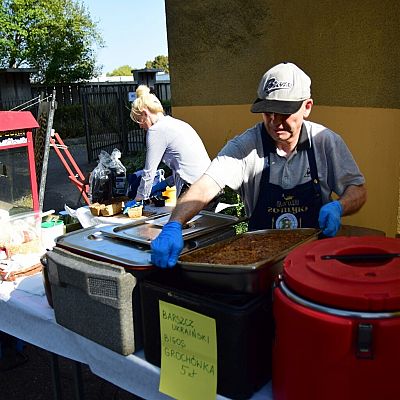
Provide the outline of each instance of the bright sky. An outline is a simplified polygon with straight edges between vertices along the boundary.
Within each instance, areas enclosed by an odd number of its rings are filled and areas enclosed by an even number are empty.
[[[92,20],[96,23],[105,43],[106,47],[97,50],[97,65],[103,65],[102,73],[104,74],[124,65],[129,65],[134,69],[144,68],[146,61],[152,60],[159,55],[168,55],[165,10],[164,0],[81,0],[89,12]]]

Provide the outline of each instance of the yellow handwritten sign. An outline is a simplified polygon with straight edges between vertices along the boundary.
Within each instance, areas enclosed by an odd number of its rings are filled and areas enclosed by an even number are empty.
[[[193,311],[159,300],[161,344],[161,373],[159,390],[164,393],[178,400],[215,400],[217,384],[217,348],[215,319],[203,315]]]

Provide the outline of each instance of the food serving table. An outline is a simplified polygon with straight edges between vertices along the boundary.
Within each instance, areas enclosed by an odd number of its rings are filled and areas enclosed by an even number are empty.
[[[41,274],[20,278],[17,284],[10,282],[0,282],[0,330],[41,348],[55,355],[60,355],[76,362],[86,364],[94,374],[127,391],[142,397],[147,400],[170,399],[167,395],[159,392],[160,369],[145,360],[143,350],[127,356],[121,355],[78,334],[58,324],[55,319],[54,310],[48,305],[45,295]],[[252,400],[272,400],[272,394],[271,381],[252,396]],[[368,232],[361,231],[361,236],[370,234],[384,236],[383,232],[369,230]],[[227,398],[219,395],[216,398],[220,400]],[[348,229],[348,234],[354,234],[352,229]],[[348,236],[345,231],[343,236]]]
[[[47,351],[87,365],[94,374],[129,392],[148,400],[170,399],[172,398],[158,391],[161,369],[145,361],[143,351],[127,356],[123,356],[100,345],[63,327],[56,322],[53,309],[48,305],[43,287],[41,274],[38,274],[21,279],[18,284],[11,282],[4,282],[0,284],[0,330],[41,348]],[[252,400],[272,400],[271,383],[269,383],[252,396]],[[217,394],[217,399],[222,400],[227,398]]]

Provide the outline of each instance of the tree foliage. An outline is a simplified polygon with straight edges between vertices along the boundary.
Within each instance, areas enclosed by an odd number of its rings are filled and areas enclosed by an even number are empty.
[[[88,79],[98,74],[94,49],[96,45],[101,47],[103,42],[90,15],[83,5],[73,0],[2,0],[0,7],[0,68],[17,68],[28,67],[37,69],[38,73],[33,76],[37,82],[49,84],[71,82]]]
[[[168,56],[162,55],[157,55],[153,61],[147,61],[145,65],[146,68],[153,68],[162,69],[164,72],[169,73],[169,65]]]
[[[111,72],[106,74],[106,76],[132,76],[132,72],[131,72],[133,68],[128,65],[124,65],[115,69]]]

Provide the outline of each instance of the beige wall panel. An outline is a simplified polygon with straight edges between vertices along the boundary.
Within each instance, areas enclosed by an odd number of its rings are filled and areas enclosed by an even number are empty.
[[[368,192],[368,199],[366,204],[360,212],[350,217],[343,218],[345,223],[382,230],[389,236],[394,237],[399,226],[397,221],[399,209],[400,143],[399,125],[400,115],[400,110],[314,106],[310,119],[327,126],[341,135],[352,152],[360,168],[366,177]],[[215,156],[219,150],[228,140],[259,121],[260,116],[249,111],[250,105],[240,106],[226,106],[173,107],[173,115],[188,122],[195,128],[202,138],[211,157]]]
[[[398,236],[395,236],[400,238],[400,173],[399,176],[399,199],[398,206],[397,223],[397,235]]]
[[[177,118],[182,119],[191,124],[201,137],[211,158],[215,157],[220,149],[225,145],[227,141],[255,124],[261,120],[259,114],[254,114],[249,111],[249,104],[245,105],[221,106],[178,107],[173,107],[173,115]]]
[[[325,107],[314,107],[311,119],[330,127],[342,136],[351,150],[359,166],[366,178],[366,185],[368,189],[368,199],[366,204],[359,213],[349,218],[363,226],[384,230],[388,236],[394,237],[397,230],[397,223],[399,203],[400,149],[400,136],[399,132],[400,110],[396,109]],[[348,218],[344,218],[345,223]]]

